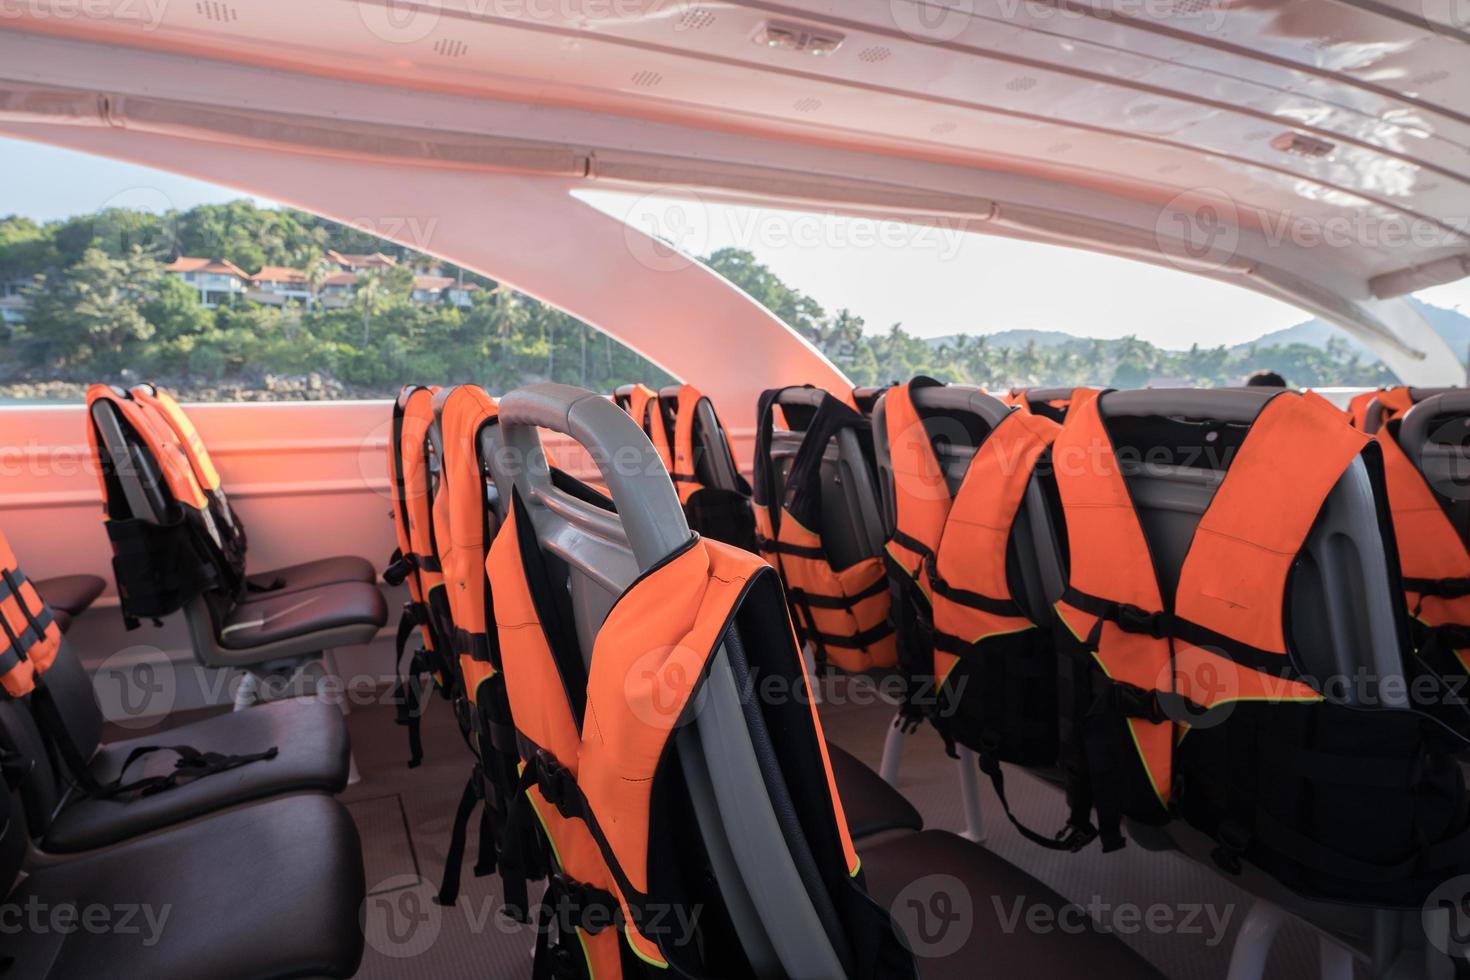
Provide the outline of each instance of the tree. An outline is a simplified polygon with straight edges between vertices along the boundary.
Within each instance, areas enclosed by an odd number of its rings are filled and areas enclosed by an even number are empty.
[[[382,309],[385,301],[386,285],[382,273],[376,269],[371,269],[358,274],[354,301],[361,315],[362,331],[362,347],[365,351],[369,347],[370,335],[370,327],[372,320]]]
[[[81,260],[54,277],[44,276],[26,292],[31,304],[22,333],[22,344],[35,356],[65,369],[94,365],[111,371],[125,364],[125,352],[134,343],[149,340],[156,333],[153,325],[143,316],[138,304],[156,294],[161,268],[135,245],[124,258],[114,259],[95,246],[84,250]]]

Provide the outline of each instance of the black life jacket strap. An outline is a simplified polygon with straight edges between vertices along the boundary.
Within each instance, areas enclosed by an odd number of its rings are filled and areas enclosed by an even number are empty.
[[[767,553],[824,561],[828,561],[826,554],[822,547],[794,545],[758,535],[756,541],[758,550]]]
[[[1023,837],[1047,849],[1074,853],[1085,847],[1098,836],[1098,830],[1085,818],[1078,822],[1070,819],[1066,826],[1052,836],[1045,836],[1022,823],[1013,812],[1006,794],[1003,769],[992,751],[983,751],[978,754],[979,769],[989,777],[1008,819]]]
[[[880,578],[856,594],[849,596],[824,594],[793,587],[788,590],[788,594],[795,600],[811,608],[837,610],[845,610],[862,601],[887,593],[890,587],[886,578]]]
[[[254,762],[275,759],[279,751],[275,745],[259,753],[229,754],[201,750],[185,745],[148,745],[136,747],[128,754],[114,779],[105,783],[98,780],[74,743],[48,689],[38,676],[36,689],[31,696],[31,707],[41,732],[62,759],[78,787],[89,798],[114,800],[126,797],[149,796],[216,773],[228,771]],[[169,773],[127,781],[126,773],[135,763],[157,752],[172,752],[178,757]]]
[[[461,873],[466,843],[469,820],[476,806],[480,801],[480,778],[478,766],[466,782],[456,811],[440,889],[434,898],[436,905],[454,907],[460,890]]]
[[[1404,577],[1402,581],[1405,590],[1417,593],[1424,597],[1433,597],[1447,599],[1456,599],[1470,596],[1470,577],[1434,579]]]
[[[395,723],[406,728],[410,754],[408,768],[416,768],[421,764],[423,757],[421,730],[422,709],[416,678],[427,670],[419,653],[406,655],[407,645],[419,618],[413,603],[406,603],[400,616],[395,641],[395,661],[397,676],[393,696],[395,711]]]
[[[843,649],[864,649],[894,633],[894,626],[889,622],[885,621],[869,629],[852,635],[840,635],[821,632],[808,628],[808,635],[819,647],[823,645]]]
[[[1025,613],[1012,598],[1003,599],[989,596],[954,586],[942,577],[937,570],[937,559],[932,555],[925,558],[925,569],[933,592],[952,602],[999,616],[1014,617],[1025,617]]]
[[[1194,646],[1216,652],[1240,666],[1270,676],[1296,680],[1296,674],[1289,657],[1245,643],[1165,611],[1152,611],[1085,593],[1068,585],[1061,601],[1098,618],[1098,624],[1109,620],[1126,632],[1151,636],[1156,639],[1181,640]],[[1100,630],[1095,628],[1088,644],[1096,651]]]

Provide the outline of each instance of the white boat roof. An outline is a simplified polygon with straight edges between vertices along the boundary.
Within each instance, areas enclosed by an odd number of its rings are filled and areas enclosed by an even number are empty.
[[[1452,0],[1111,0],[842,0],[776,3],[673,0],[451,0],[381,4],[367,0],[199,0],[181,5],[152,0],[30,0],[0,23],[0,131],[189,173],[345,220],[436,215],[441,225],[428,250],[511,283],[615,334],[679,375],[747,365],[669,349],[678,335],[666,319],[701,309],[719,347],[746,335],[757,349],[791,346],[791,371],[811,375],[817,355],[703,281],[703,270],[676,270],[636,229],[613,231],[571,192],[592,188],[949,222],[974,231],[1060,244],[1171,265],[1278,297],[1353,332],[1408,382],[1429,384],[1459,381],[1459,361],[1404,296],[1470,274],[1470,12]],[[617,238],[633,256],[604,254]],[[515,246],[488,241],[516,231]]]

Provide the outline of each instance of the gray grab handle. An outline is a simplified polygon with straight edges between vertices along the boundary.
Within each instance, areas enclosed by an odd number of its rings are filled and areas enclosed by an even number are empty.
[[[978,387],[959,385],[923,386],[910,389],[911,398],[919,408],[942,409],[968,413],[980,418],[993,428],[1014,409]]]
[[[616,506],[622,527],[639,568],[645,571],[688,543],[691,532],[671,479],[641,426],[610,400],[587,390],[565,384],[541,383],[516,389],[500,400],[499,423],[506,447],[521,464],[511,467],[516,486],[526,498],[543,500],[561,493],[552,486],[537,426],[571,437],[590,453]]]
[[[1240,388],[1188,389],[1167,389],[1117,390],[1102,395],[1099,407],[1105,417],[1141,417],[1155,415],[1178,416],[1245,424],[1253,422],[1269,399],[1283,393],[1281,388]]]
[[[1429,429],[1436,419],[1445,416],[1470,416],[1470,389],[1448,391],[1430,396],[1412,406],[1403,416],[1398,433],[1398,443],[1414,464],[1422,471],[1424,450],[1430,434]]]

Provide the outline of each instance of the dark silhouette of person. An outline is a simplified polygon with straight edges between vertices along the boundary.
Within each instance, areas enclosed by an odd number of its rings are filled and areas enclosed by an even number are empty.
[[[1246,385],[1250,387],[1264,386],[1284,388],[1288,387],[1286,380],[1277,372],[1266,369],[1262,369],[1251,374],[1246,381]]]

